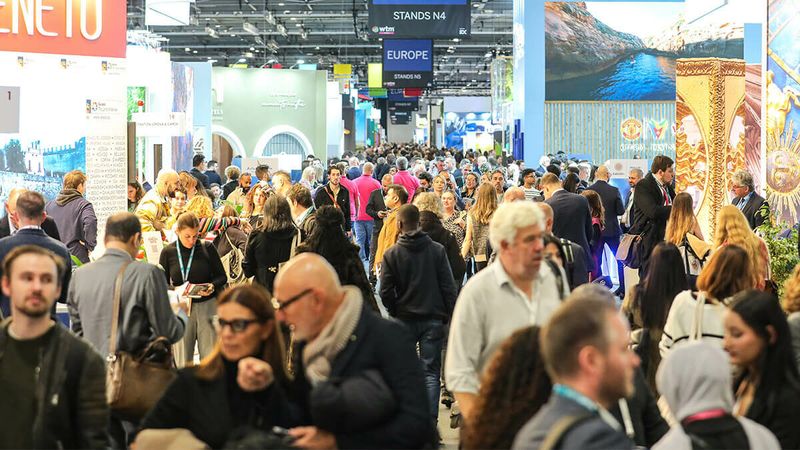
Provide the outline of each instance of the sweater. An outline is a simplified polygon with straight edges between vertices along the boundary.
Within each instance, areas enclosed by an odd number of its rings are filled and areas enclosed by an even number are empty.
[[[204,302],[216,297],[226,286],[228,279],[216,248],[211,244],[204,241],[197,241],[191,262],[192,249],[184,247],[178,239],[177,241],[165,247],[161,254],[159,263],[164,269],[168,285],[179,286],[187,282],[198,284],[210,283],[214,285],[214,291],[211,295],[192,300],[195,303]],[[178,247],[179,245],[184,269],[188,269],[188,276],[184,279],[181,272],[181,265],[178,259]]]
[[[672,346],[682,341],[691,340],[691,332],[697,304],[697,296],[701,295],[688,290],[680,293],[676,296],[669,311],[659,346],[660,353],[664,358]],[[701,326],[702,339],[718,343],[721,347],[724,334],[723,317],[726,307],[721,303],[713,303],[708,300],[708,296],[702,293],[706,299],[703,309],[703,318]]]

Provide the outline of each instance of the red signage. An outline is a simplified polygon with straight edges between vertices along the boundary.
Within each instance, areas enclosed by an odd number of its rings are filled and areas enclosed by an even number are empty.
[[[0,51],[24,52],[125,58],[126,46],[126,2],[119,0],[0,0]]]

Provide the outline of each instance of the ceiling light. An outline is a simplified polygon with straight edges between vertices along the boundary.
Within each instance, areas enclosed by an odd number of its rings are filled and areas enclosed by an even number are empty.
[[[218,60],[217,59],[213,59],[209,58],[208,62],[213,64],[214,63],[218,62]]]
[[[192,50],[194,51],[191,53],[196,54],[199,52],[197,50]]]
[[[246,58],[241,58],[236,62],[241,63],[245,63],[247,62]]]
[[[298,59],[297,64],[305,64],[305,60],[302,59]]]
[[[205,27],[205,31],[210,37],[214,38],[218,38],[218,35],[215,29],[208,26]]]
[[[452,41],[455,42],[460,42],[460,39],[458,38],[453,38]]]
[[[242,24],[243,29],[247,32],[251,34],[256,35],[260,34],[258,28],[254,25],[246,21]]]
[[[302,27],[302,24],[300,23],[296,23],[295,26],[298,27]]]
[[[191,49],[187,47],[186,49],[185,47],[185,51],[187,52],[191,51]]]
[[[278,3],[278,6],[285,6],[285,3],[281,2],[282,3]]]
[[[252,46],[248,49],[251,51],[254,51],[255,49],[256,48]]]
[[[291,17],[293,18],[290,18],[290,20],[295,21],[299,20],[295,17]]]

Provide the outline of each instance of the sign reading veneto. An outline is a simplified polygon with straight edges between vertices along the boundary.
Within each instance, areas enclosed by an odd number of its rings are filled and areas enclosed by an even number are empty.
[[[425,88],[431,85],[433,78],[433,45],[431,40],[406,40],[384,39],[383,44],[383,86],[390,88],[401,88],[414,87]]]
[[[0,0],[0,51],[23,52],[124,58],[126,45],[126,2],[118,0]]]
[[[466,38],[471,36],[471,0],[369,0],[369,30],[375,36],[397,38]]]

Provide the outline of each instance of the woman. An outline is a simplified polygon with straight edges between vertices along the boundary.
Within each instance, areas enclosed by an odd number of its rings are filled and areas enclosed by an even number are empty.
[[[186,191],[181,187],[174,192],[174,196],[170,200],[170,215],[165,222],[165,226],[167,230],[171,230],[174,226],[178,217],[185,209],[187,202],[187,198]]]
[[[193,198],[198,194],[198,190],[202,188],[202,185],[198,186],[198,180],[188,172],[182,170],[179,174],[179,182],[183,189],[187,195],[187,200],[191,200]]]
[[[211,244],[199,238],[200,223],[194,213],[184,212],[177,218],[176,227],[177,240],[164,248],[160,256],[159,264],[164,268],[167,284],[176,287],[189,283],[203,287],[191,301],[190,315],[183,338],[184,358],[188,361],[192,361],[196,342],[199,349],[200,358],[204,358],[212,352],[217,335],[209,322],[214,313],[214,300],[227,284],[227,276],[216,248]],[[185,295],[183,291],[178,295]]]
[[[219,336],[213,351],[196,366],[180,370],[177,377],[170,385],[161,399],[142,421],[141,429],[187,429],[212,448],[224,448],[233,430],[245,427],[270,432],[273,426],[288,428],[294,424],[283,388],[290,382],[285,365],[284,343],[267,292],[257,285],[239,285],[228,290],[220,297],[212,320]]]
[[[281,194],[273,194],[266,199],[263,211],[263,219],[260,225],[250,236],[246,247],[245,256],[242,266],[247,277],[255,276],[255,280],[272,293],[274,279],[281,265],[291,257],[295,239],[299,232],[294,224],[288,202]]]
[[[734,409],[734,415],[748,418],[766,427],[773,432],[784,449],[795,449],[800,447],[800,378],[793,353],[789,328],[785,317],[777,301],[771,294],[758,291],[745,291],[734,297],[724,319],[725,329],[724,348],[730,356],[730,362],[740,371],[734,382],[736,402]]]
[[[460,248],[463,244],[465,238],[466,226],[466,212],[456,210],[456,197],[454,192],[450,191],[445,191],[441,197],[443,208],[443,218],[442,222],[444,227],[454,235]]]
[[[489,183],[483,183],[478,189],[477,200],[473,208],[471,208],[467,217],[467,226],[465,239],[461,249],[462,258],[466,259],[471,254],[475,262],[476,268],[476,273],[486,267],[489,255],[486,254],[488,238],[489,223],[494,212],[497,208],[497,198],[494,186]]]
[[[757,276],[748,252],[736,245],[726,245],[714,254],[709,262],[703,269],[697,281],[698,292],[686,290],[676,296],[670,308],[659,345],[662,359],[673,345],[685,340],[706,340],[720,344],[723,336],[722,316],[731,297],[742,291],[752,289],[756,286]]]
[[[792,275],[784,282],[784,293],[782,301],[783,310],[788,314],[787,320],[789,325],[792,338],[792,345],[798,368],[800,370],[800,263],[794,269]]]
[[[592,228],[593,232],[589,241],[590,247],[594,261],[594,270],[591,274],[592,279],[596,279],[602,277],[602,269],[601,267],[604,245],[602,234],[605,227],[605,210],[603,206],[602,201],[598,193],[592,190],[584,190],[580,195],[586,197],[589,203],[592,222]]]
[[[255,185],[247,195],[246,204],[246,209],[244,215],[247,219],[252,229],[260,229],[263,220],[264,206],[268,198],[273,192],[268,188],[261,187],[260,185]]]
[[[462,283],[466,268],[465,260],[461,256],[460,251],[460,247],[454,235],[447,230],[443,225],[441,219],[443,215],[443,205],[441,199],[434,193],[423,193],[416,196],[413,203],[417,206],[420,212],[420,227],[422,231],[429,235],[432,240],[440,244],[445,248],[450,266],[451,271],[453,275],[455,286],[459,289]]]
[[[316,175],[316,169],[312,166],[308,166],[303,170],[301,179],[299,183],[304,186],[312,192],[319,186]]]
[[[473,417],[467,422],[463,431],[463,448],[468,449],[506,449],[510,448],[517,433],[528,420],[536,414],[549,398],[552,387],[552,383],[547,373],[540,351],[540,327],[532,326],[517,331],[504,341],[487,366],[473,410]]]
[[[449,180],[448,178],[441,174],[434,177],[432,185],[432,192],[441,198],[447,187]]]
[[[479,179],[477,175],[473,172],[469,172],[464,175],[464,186],[461,192],[461,197],[465,204],[467,209],[472,206],[475,200],[477,195]]]
[[[758,276],[757,289],[764,289],[767,280],[771,278],[770,263],[770,257],[766,243],[759,237],[753,233],[743,213],[735,205],[725,205],[717,215],[717,224],[714,237],[714,246],[717,252],[723,246],[731,244],[737,245],[747,251],[749,257]]]
[[[707,252],[703,252],[704,254],[698,255],[689,242],[692,236],[701,242],[703,239],[703,235],[693,209],[693,198],[687,193],[683,192],[676,195],[673,202],[665,233],[666,241],[671,243],[677,246],[681,253],[686,274],[696,277],[700,272],[707,256]]]
[[[359,247],[350,241],[344,233],[344,217],[340,210],[327,204],[316,211],[316,225],[311,233],[302,244],[298,246],[297,253],[308,252],[317,253],[326,259],[335,268],[342,285],[352,285],[358,287],[365,301],[372,306],[374,310],[379,311],[372,287],[366,275],[363,263],[359,255]]]
[[[128,208],[128,212],[133,213],[138,205],[139,202],[145,193],[141,185],[138,181],[132,181],[128,183],[127,190]]]
[[[573,172],[568,173],[563,182],[563,188],[568,192],[574,193],[578,193],[579,188],[580,184],[580,178]]]
[[[247,243],[247,233],[241,229],[239,223],[234,223],[218,233],[213,242],[219,254],[225,268],[229,281],[234,279],[238,280],[244,277],[241,266]],[[221,222],[237,219],[236,215],[236,210],[230,205],[225,205],[222,210],[219,220]],[[234,258],[226,258],[235,248],[240,252],[238,261]]]
[[[636,343],[636,352],[641,359],[640,367],[653,392],[657,392],[655,380],[657,371],[661,358],[658,347],[671,306],[676,296],[683,291],[690,289],[686,273],[682,270],[681,255],[677,247],[670,243],[662,242],[657,244],[650,257],[650,269],[647,276],[631,290],[628,311],[633,318],[631,322],[637,324],[642,330],[632,333],[632,338]]]

